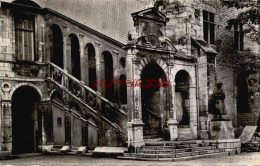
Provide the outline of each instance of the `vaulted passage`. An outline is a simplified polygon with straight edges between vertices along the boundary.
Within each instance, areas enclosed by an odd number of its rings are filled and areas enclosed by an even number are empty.
[[[63,68],[64,67],[63,62],[63,36],[61,30],[58,26],[54,24],[54,25],[51,26],[51,30],[49,35],[50,45],[51,62],[55,64],[61,68]]]
[[[124,75],[120,75],[120,104],[127,104],[127,95],[126,80],[126,76]]]
[[[70,46],[71,62],[71,74],[76,78],[79,80],[81,79],[80,64],[80,50],[79,41],[76,35],[72,34],[70,35],[69,36],[69,43],[68,43]]]
[[[113,78],[114,78],[113,73],[113,60],[112,56],[109,52],[105,52],[103,53],[104,61],[104,74],[106,82],[105,93],[105,97],[111,101],[115,101],[114,91],[114,87]]]
[[[38,144],[41,139],[41,114],[37,112],[37,101],[39,101],[40,97],[37,91],[31,87],[25,86],[17,89],[14,93],[12,97],[12,141],[13,153],[17,154],[18,153],[28,153],[37,151]]]
[[[89,81],[89,85],[92,89],[96,90],[96,86],[92,86],[95,81],[97,77],[96,76],[96,63],[95,50],[93,45],[91,44],[87,44],[85,51],[88,57],[88,67]]]
[[[162,132],[163,126],[165,121],[166,115],[165,106],[166,108],[166,88],[158,86],[158,83],[166,78],[164,71],[157,65],[155,64],[148,64],[143,70],[141,75],[141,79],[143,82],[142,84],[143,86],[141,90],[142,104],[142,117],[144,124],[145,122],[144,131],[144,136],[155,136],[153,137],[159,136]],[[151,85],[146,87],[145,85],[149,80],[153,84]]]

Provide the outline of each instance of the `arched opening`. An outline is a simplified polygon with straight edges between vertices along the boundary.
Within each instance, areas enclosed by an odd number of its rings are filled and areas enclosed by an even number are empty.
[[[248,99],[249,99],[248,90],[248,86],[245,73],[241,73],[237,78],[237,112],[240,113],[249,113],[250,111]]]
[[[125,58],[123,57],[121,58],[120,59],[120,66],[124,69],[126,65]]]
[[[142,111],[142,119],[145,124],[144,129],[144,136],[154,136],[152,137],[160,136],[162,133],[163,126],[166,122],[165,117],[166,119],[166,95],[167,89],[162,86],[160,86],[160,82],[166,79],[166,76],[162,68],[155,64],[149,63],[143,70],[141,75],[142,85],[141,91]]]
[[[126,76],[124,75],[120,75],[120,104],[122,105],[123,104],[127,104],[127,93],[126,80]]]
[[[74,34],[70,34],[69,37],[69,43],[68,43],[70,48],[70,52],[69,52],[71,56],[71,74],[76,78],[79,80],[81,79],[80,64],[80,48],[79,41],[76,35]]]
[[[40,99],[40,95],[38,93],[34,88],[27,86],[22,86],[17,89],[14,93],[12,97],[12,149],[14,154],[36,152],[42,136],[41,133],[41,116],[40,112],[37,111],[37,103]]]
[[[64,68],[63,55],[63,35],[61,30],[59,26],[54,24],[54,25],[51,26],[51,30],[50,32],[49,39],[51,44],[50,49],[50,61],[55,64],[61,68]]]
[[[16,0],[11,3],[14,3],[19,4],[27,6],[33,6],[31,7],[41,8],[38,4],[30,0]]]
[[[97,86],[92,86],[94,83],[97,77],[96,76],[96,65],[95,50],[94,46],[91,44],[87,44],[85,51],[87,55],[88,59],[88,67],[89,81],[88,79],[89,83],[89,86],[94,90],[98,89],[95,87]]]
[[[179,125],[184,125],[184,126],[189,125],[190,121],[190,99],[189,89],[190,85],[190,77],[187,71],[181,70],[176,74],[175,79],[176,86],[175,87],[175,101],[177,121],[179,122]],[[190,126],[186,126],[188,127]]]
[[[109,100],[113,102],[115,101],[114,96],[114,86],[113,77],[114,79],[113,72],[113,60],[112,56],[109,52],[105,52],[103,53],[104,63],[104,75],[106,82],[105,93],[105,97]]]

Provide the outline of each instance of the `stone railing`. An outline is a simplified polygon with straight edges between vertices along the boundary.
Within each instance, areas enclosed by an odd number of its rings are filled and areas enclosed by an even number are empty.
[[[52,63],[49,63],[48,66],[49,72],[47,77],[47,81],[48,80],[52,82],[62,89],[72,97],[82,104],[112,126],[113,127],[119,130],[122,134],[126,134],[126,133],[125,129],[123,129],[119,126],[122,124],[122,120],[128,121],[127,120],[127,113],[115,106],[115,104],[111,102],[89,87],[85,85],[85,84],[74,77],[56,65]]]

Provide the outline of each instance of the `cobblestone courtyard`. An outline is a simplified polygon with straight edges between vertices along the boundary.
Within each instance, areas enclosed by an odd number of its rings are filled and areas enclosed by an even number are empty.
[[[244,153],[240,155],[226,156],[193,160],[177,162],[148,162],[144,161],[122,160],[110,158],[98,158],[82,156],[70,156],[66,155],[62,156],[38,156],[18,159],[12,160],[4,160],[0,161],[0,166],[34,166],[41,165],[39,166],[55,165],[55,166],[59,165],[63,166],[68,165],[93,166],[97,165],[98,166],[118,166],[116,165],[125,166],[139,166],[143,165],[148,166],[168,166],[172,165],[179,166],[192,166],[196,165],[201,166],[219,166],[217,165],[226,166],[256,166],[256,165],[260,166],[260,153]]]

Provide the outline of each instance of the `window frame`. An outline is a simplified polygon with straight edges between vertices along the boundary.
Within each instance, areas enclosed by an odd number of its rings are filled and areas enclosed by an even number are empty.
[[[27,13],[23,13],[17,12],[19,13],[15,13],[14,18],[15,37],[15,50],[16,60],[21,61],[30,62],[34,62],[36,59],[36,44],[35,33],[36,29],[35,20],[35,15],[33,14]],[[30,32],[32,35],[32,39],[30,39],[31,43],[31,45],[32,53],[27,55],[26,55],[24,51],[25,49],[24,36],[25,36],[24,32]],[[18,20],[21,20],[26,21],[24,20],[31,21],[32,23],[32,29],[22,27],[18,27]],[[22,32],[23,42],[22,41],[23,54],[21,55],[20,56],[18,50],[19,48],[19,44],[17,43],[19,39],[17,39],[18,35],[17,34],[18,32]],[[28,56],[27,58],[25,57]],[[29,41],[28,39],[27,41]],[[24,26],[24,23],[23,24]]]
[[[206,42],[210,44],[215,45],[216,41],[216,28],[215,17],[215,13],[205,10],[201,11],[203,12],[202,16],[203,18],[203,38]],[[205,27],[207,27],[207,33],[205,33]],[[205,19],[204,15],[205,17],[204,13],[207,13],[206,14],[206,19]],[[213,39],[212,36],[212,32],[211,32],[213,29]],[[205,35],[205,34],[207,34],[207,40]],[[211,16],[213,16],[213,20],[212,18]]]
[[[243,24],[241,22],[237,22],[233,24],[234,28],[234,34],[233,32],[234,44],[233,42],[234,46],[234,49],[238,51],[243,51],[244,49],[244,37],[243,28]]]

